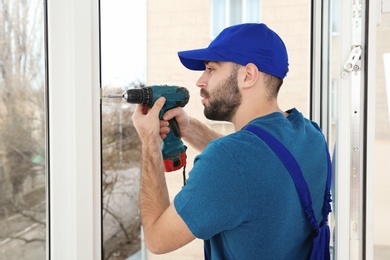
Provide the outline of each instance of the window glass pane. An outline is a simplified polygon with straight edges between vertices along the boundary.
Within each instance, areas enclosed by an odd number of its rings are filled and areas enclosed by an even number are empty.
[[[140,254],[140,222],[138,211],[140,142],[131,120],[134,105],[127,103],[121,99],[103,99],[102,106],[102,199],[103,245],[104,259],[126,259],[133,254]],[[101,0],[101,69],[103,94],[121,94],[128,88],[141,86],[145,81],[146,47],[146,24],[145,11],[146,5],[145,1],[112,0]]]
[[[390,10],[383,12],[379,20],[380,24],[377,26],[376,65],[376,114],[376,123],[375,158],[374,197],[374,233],[374,259],[383,260],[390,259],[390,228],[388,224],[388,219],[390,219],[390,209],[389,196],[390,178],[389,174],[390,164],[388,157],[390,153],[390,43]]]
[[[242,0],[230,0],[229,3],[230,10],[229,11],[229,25],[231,25],[238,24],[242,22]]]
[[[46,251],[46,142],[45,70],[44,61],[44,12],[42,2],[38,0],[24,1],[5,0],[0,2],[0,258],[9,260],[16,259],[45,259]]]
[[[340,14],[339,1],[337,0],[331,0],[331,31],[333,34],[337,34],[339,33],[341,24],[340,23],[340,18],[341,20]]]
[[[238,24],[244,22],[260,22],[260,14],[261,0],[212,0],[211,3],[211,33],[213,38],[217,35],[226,27],[230,25]]]
[[[226,0],[212,0],[211,5],[211,11],[212,31],[212,37],[215,37],[222,29],[226,27]]]
[[[259,23],[261,20],[261,0],[246,0],[246,12],[244,17],[244,21],[247,22],[252,22]]]

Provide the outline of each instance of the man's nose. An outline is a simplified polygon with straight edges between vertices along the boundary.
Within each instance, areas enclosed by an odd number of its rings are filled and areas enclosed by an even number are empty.
[[[205,72],[203,72],[203,73],[199,78],[196,83],[196,86],[202,88],[206,87],[207,86],[207,82],[205,74]]]

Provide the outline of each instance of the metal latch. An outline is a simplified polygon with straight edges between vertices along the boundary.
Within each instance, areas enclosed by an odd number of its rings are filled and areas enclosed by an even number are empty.
[[[361,56],[362,50],[361,46],[354,46],[352,49],[348,59],[344,65],[343,69],[345,70],[341,73],[341,77],[345,78],[351,72],[360,70],[360,66],[358,65],[358,61],[359,61]]]

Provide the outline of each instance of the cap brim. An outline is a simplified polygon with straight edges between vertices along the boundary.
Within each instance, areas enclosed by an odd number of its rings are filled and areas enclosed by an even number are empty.
[[[226,61],[223,57],[218,54],[213,52],[206,48],[204,49],[198,49],[194,50],[182,51],[178,52],[178,55],[182,64],[187,68],[191,70],[205,70],[205,61]]]

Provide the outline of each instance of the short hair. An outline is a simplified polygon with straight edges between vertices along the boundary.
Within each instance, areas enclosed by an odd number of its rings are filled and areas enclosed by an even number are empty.
[[[268,99],[276,99],[278,96],[279,91],[283,83],[283,79],[280,78],[263,72],[264,77],[264,81],[267,93],[268,93],[267,98]]]

